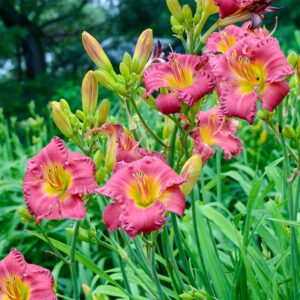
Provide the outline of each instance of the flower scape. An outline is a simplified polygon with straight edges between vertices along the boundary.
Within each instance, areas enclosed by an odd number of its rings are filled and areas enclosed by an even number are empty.
[[[177,0],[167,0],[173,33],[183,44],[184,53],[178,53],[159,43],[153,46],[153,33],[150,28],[141,33],[132,56],[126,52],[117,72],[97,40],[87,32],[82,33],[83,48],[95,64],[95,69],[87,72],[82,82],[82,108],[73,113],[67,100],[53,101],[51,107],[53,120],[65,141],[56,136],[36,155],[28,159],[23,184],[25,207],[19,213],[30,232],[47,243],[52,257],[62,263],[54,273],[61,267],[70,269],[71,291],[64,299],[157,299],[299,299],[299,239],[297,235],[297,206],[299,187],[295,188],[299,165],[299,125],[295,132],[292,126],[284,126],[288,111],[283,110],[285,101],[289,101],[289,108],[295,110],[287,96],[299,78],[296,66],[284,55],[276,38],[262,25],[265,14],[276,11],[274,0],[222,0],[197,0],[195,13],[188,4],[182,6]],[[240,163],[242,155],[247,160],[248,144],[240,138],[243,128],[256,128],[256,122],[262,122],[275,136],[282,148],[283,158],[274,164],[284,163],[281,201],[276,195],[269,196],[289,208],[284,212],[285,220],[274,201],[267,202],[268,215],[261,215],[263,200],[274,186],[268,186],[263,192],[259,189],[266,179],[253,170],[253,185],[246,181],[235,171],[222,168],[222,159],[231,161],[244,171],[252,173],[247,166]],[[0,300],[50,300],[59,299],[54,278],[49,270],[26,262],[19,250],[13,249],[0,263]],[[221,187],[232,180],[240,182],[249,198],[247,203],[239,201],[242,195],[235,190],[230,191],[237,202],[225,209]],[[104,99],[98,104],[99,92],[105,88],[118,99],[120,110],[125,118],[110,116],[111,101]],[[70,237],[63,242],[55,234],[55,227],[73,225],[66,229]],[[204,25],[212,15],[218,20],[210,27]],[[79,276],[87,276],[87,282],[79,286]],[[295,179],[291,178],[290,159],[295,169]],[[284,242],[276,241],[276,231],[283,238]],[[212,174],[213,178],[205,183],[206,174]],[[297,148],[286,145],[288,139]],[[269,222],[267,227],[262,227],[263,222]],[[110,257],[107,264],[103,255]],[[275,123],[275,111],[279,117]]]

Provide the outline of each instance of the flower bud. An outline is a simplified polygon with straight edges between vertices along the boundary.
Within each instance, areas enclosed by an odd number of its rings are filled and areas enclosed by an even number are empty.
[[[110,71],[113,69],[110,61],[108,58],[100,45],[94,37],[88,33],[84,31],[82,34],[82,42],[85,49],[87,53],[93,61],[99,68],[104,69],[108,71]]]
[[[264,144],[265,143],[267,139],[267,135],[268,135],[266,130],[263,130],[260,135],[259,142],[260,144]]]
[[[91,289],[90,288],[90,287],[85,284],[82,284],[82,289],[85,296],[88,296],[89,294]]]
[[[264,109],[263,110],[258,112],[257,115],[257,117],[265,121],[271,121],[275,115],[275,111],[273,111],[271,112]]]
[[[71,113],[71,110],[69,105],[67,101],[68,100],[62,99],[60,99],[60,107],[63,112],[67,115]]]
[[[100,169],[96,172],[95,179],[98,184],[98,185],[102,185],[101,184],[104,179],[106,174],[106,170],[103,168],[101,169]]]
[[[172,131],[174,127],[174,123],[169,117],[165,116],[164,119],[163,137],[163,139],[166,139],[171,137]]]
[[[66,115],[62,110],[60,106],[59,108],[56,103],[53,103],[53,105],[51,105],[52,111],[52,118],[58,129],[68,138],[72,137],[74,133],[69,119]]]
[[[76,114],[77,118],[81,121],[84,121],[86,117],[85,113],[78,109],[76,110]]]
[[[109,90],[113,92],[115,91],[116,87],[116,83],[112,76],[106,71],[102,69],[100,69],[93,72],[93,73],[96,78],[101,84],[103,86]]]
[[[93,74],[93,71],[89,71],[85,76],[82,82],[82,104],[83,112],[86,114],[90,113],[94,113],[96,108],[98,96],[98,83],[96,79]]]
[[[19,207],[17,211],[19,216],[21,217],[21,221],[24,223],[27,223],[36,224],[36,218],[28,212],[28,209],[21,207]]]
[[[291,66],[295,69],[297,68],[298,58],[298,56],[296,52],[295,51],[291,51],[293,52],[290,52],[287,58],[288,61]]]
[[[282,131],[282,135],[288,139],[292,140],[296,140],[297,139],[295,131],[292,126],[288,125],[284,127]]]
[[[299,80],[300,78],[300,57],[299,55],[297,66],[297,73]]]
[[[183,15],[186,21],[189,25],[192,25],[193,23],[193,15],[191,7],[187,4],[185,4],[182,8]]]
[[[123,57],[123,63],[126,64],[130,71],[132,67],[132,58],[128,52],[125,52],[124,56]]]
[[[202,8],[205,13],[211,15],[217,13],[218,13],[219,9],[219,7],[215,5],[214,0],[202,0]]]
[[[201,173],[202,167],[202,161],[200,155],[196,154],[191,157],[191,158],[187,160],[181,171],[180,176],[181,176],[187,180],[187,181],[180,186],[180,188],[184,195],[187,196],[193,189]]]
[[[146,64],[151,52],[153,43],[153,36],[152,29],[145,29],[147,30],[143,31],[138,40],[136,46],[133,57],[132,64],[132,72],[136,72],[138,74],[142,72]]]
[[[171,27],[173,28],[171,28],[174,33],[178,35],[182,35],[184,32],[184,27],[182,25],[176,26],[177,25],[173,26]]]
[[[246,20],[251,19],[251,12],[248,10],[242,10],[241,12],[233,14],[234,15],[229,15],[229,16],[223,19],[219,19],[218,22],[219,27],[225,27],[234,24],[234,23],[246,21]]]
[[[98,109],[98,113],[97,126],[101,127],[106,121],[108,117],[110,109],[110,103],[108,99],[103,99],[100,104]]]
[[[78,235],[78,240],[83,241],[87,243],[89,243],[89,237],[85,230],[80,229]],[[74,229],[72,228],[65,228],[66,231],[69,236],[72,237],[74,233]]]
[[[104,156],[104,155],[103,151],[99,150],[95,153],[93,160],[95,164],[97,170],[98,169],[99,169],[100,166],[103,160]]]
[[[166,0],[167,5],[169,10],[174,17],[175,17],[177,21],[181,24],[184,22],[184,18],[183,14],[182,9],[178,1],[179,0]]]
[[[71,114],[70,116],[69,114],[69,119],[72,126],[74,130],[78,130],[80,127],[80,122],[78,118],[77,118],[75,114]]]
[[[179,26],[180,24],[173,15],[171,15],[170,20],[171,25],[174,26]]]
[[[198,24],[200,22],[201,18],[201,14],[198,10],[195,14],[193,19],[195,24]]]
[[[127,65],[123,62],[121,62],[119,68],[121,74],[126,81],[130,80],[130,71]]]

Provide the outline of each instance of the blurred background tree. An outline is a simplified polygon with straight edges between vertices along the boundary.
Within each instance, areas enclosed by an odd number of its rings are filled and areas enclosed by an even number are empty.
[[[161,39],[173,37],[169,24],[170,15],[164,0],[21,0],[0,0],[0,101],[6,115],[15,114],[25,116],[24,105],[31,100],[37,101],[37,107],[42,115],[46,113],[46,102],[63,97],[77,105],[80,101],[80,92],[81,80],[87,70],[96,68],[85,53],[81,43],[81,32],[85,30],[89,32],[98,39],[112,61],[116,66],[125,51],[133,52],[136,39],[143,30],[149,27],[153,28],[155,37]],[[274,3],[285,8],[275,13],[266,15],[265,24],[270,31],[274,27],[276,14],[279,18],[279,28],[274,35],[280,40],[282,48],[286,52],[292,48],[300,53],[300,31],[295,30],[300,27],[300,7],[295,5],[295,0],[279,0]],[[187,0],[180,3],[194,4],[194,0]],[[105,91],[100,91],[106,96]]]

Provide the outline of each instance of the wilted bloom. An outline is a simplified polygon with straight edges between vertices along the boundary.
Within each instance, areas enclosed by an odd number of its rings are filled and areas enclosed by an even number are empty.
[[[35,300],[39,299],[58,300],[53,291],[54,283],[54,279],[50,271],[37,265],[27,264],[22,254],[16,249],[12,249],[9,255],[0,262],[0,299],[7,300]]]
[[[210,70],[208,63],[208,57],[192,55],[186,55],[171,53],[168,58],[168,62],[163,64],[161,63],[152,64],[150,68],[145,71],[143,80],[146,90],[145,96],[146,98],[150,96],[152,92],[159,90],[161,88],[166,88],[171,92],[168,94],[161,94],[156,98],[156,103],[160,111],[164,114],[178,113],[181,109],[181,101],[183,101],[190,106],[194,106],[197,101],[207,94],[212,93],[215,86],[214,82],[214,78]]]
[[[194,147],[193,154],[200,154],[203,164],[207,162],[210,157],[214,155],[215,151],[211,146],[217,146],[221,148],[224,153],[224,158],[227,160],[233,156],[237,157],[243,150],[242,143],[240,139],[234,136],[237,130],[239,125],[238,121],[234,120],[227,120],[217,107],[215,107],[205,112],[201,111],[197,114],[198,123],[195,130],[191,132],[191,136],[194,140]]]
[[[25,202],[30,213],[36,217],[39,223],[42,219],[62,219],[66,218],[77,219],[83,219],[85,215],[84,203],[79,194],[90,194],[96,192],[98,187],[94,177],[96,171],[94,163],[90,158],[80,154],[68,151],[63,141],[55,136],[48,145],[35,156],[27,161],[27,169],[24,180],[23,187]]]
[[[280,49],[278,42],[275,38],[270,37],[262,40],[255,38],[247,38],[240,41],[233,47],[223,55],[216,56],[211,59],[214,74],[216,75],[217,86],[221,101],[221,111],[228,117],[238,117],[247,120],[251,125],[257,112],[257,99],[260,98],[262,107],[269,111],[273,111],[286,95],[289,91],[289,86],[285,79],[288,75],[294,74],[295,70],[291,67]]]
[[[192,191],[201,173],[202,169],[202,161],[200,155],[196,154],[195,153],[192,157],[187,160],[182,169],[180,175],[181,176],[187,180],[187,181],[180,186],[180,189],[184,194],[186,196]]]
[[[99,193],[107,196],[116,202],[108,205],[105,209],[103,215],[103,221],[111,232],[120,227],[133,239],[139,232],[145,232],[149,234],[153,231],[161,228],[165,223],[165,215],[167,211],[173,212],[182,217],[185,209],[185,199],[184,195],[180,190],[180,185],[187,180],[176,174],[176,172],[166,164],[162,163],[160,159],[152,157],[145,157],[130,163],[121,162],[116,164],[113,175],[105,185],[99,189]]]
[[[82,36],[82,42],[85,49],[87,53],[93,61],[99,68],[104,69],[108,71],[112,71],[112,66],[110,61],[106,55],[102,48],[95,38],[88,33],[83,31]]]
[[[97,105],[98,93],[98,84],[96,79],[93,74],[93,71],[89,71],[85,76],[82,83],[82,102],[83,112],[86,114],[90,113],[94,114]]]
[[[252,29],[259,27],[261,25],[264,13],[272,12],[277,10],[280,8],[272,7],[268,7],[276,0],[214,0],[215,4],[220,7],[219,14],[222,19],[235,14],[235,15],[242,14],[247,11],[251,14],[252,23],[251,28]]]
[[[67,116],[62,110],[59,103],[55,101],[52,101],[51,103],[52,117],[53,120],[58,129],[68,138],[72,137],[74,134],[73,129],[70,122],[69,118]]]
[[[145,148],[139,148],[140,142],[134,141],[132,137],[129,132],[125,132],[123,126],[119,124],[114,124],[106,123],[105,126],[98,128],[94,128],[88,131],[85,136],[86,137],[92,133],[99,133],[103,134],[107,137],[108,141],[106,156],[105,161],[105,165],[108,170],[112,170],[116,162],[124,161],[128,163],[144,157],[145,156],[155,156],[159,158],[163,161],[167,161],[164,155],[156,151],[150,152]]]

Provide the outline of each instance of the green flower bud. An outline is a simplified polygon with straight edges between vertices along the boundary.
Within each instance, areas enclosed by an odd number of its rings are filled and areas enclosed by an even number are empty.
[[[194,23],[197,24],[200,22],[201,18],[201,13],[198,11],[197,11],[194,16]]]
[[[124,56],[123,57],[123,63],[126,64],[130,71],[132,67],[132,58],[128,52],[125,52]]]
[[[71,123],[69,119],[63,111],[62,112],[61,106],[58,105],[55,101],[51,103],[52,114],[52,118],[58,129],[68,138],[72,137],[74,133],[73,130]]]
[[[85,230],[80,229],[78,235],[78,240],[83,241],[87,243],[89,243],[90,242],[89,237]],[[67,233],[70,237],[73,237],[74,231],[74,229],[72,228],[65,228],[65,229]]]
[[[36,224],[36,219],[33,215],[29,214],[28,210],[26,208],[20,207],[19,207],[17,211],[19,216],[21,217],[21,221],[24,223],[27,223]]]
[[[103,151],[99,150],[98,149],[94,156],[93,160],[95,164],[97,170],[98,169],[99,169],[100,166],[103,161],[104,157],[104,155]]]
[[[69,114],[69,119],[71,124],[74,129],[74,130],[78,130],[80,127],[80,122],[78,118],[77,118],[75,114],[71,114],[70,116]]]
[[[78,109],[77,111],[76,109],[76,115],[79,120],[83,122],[84,121],[86,117],[85,113]]]
[[[297,139],[295,131],[292,126],[288,125],[284,127],[282,131],[282,135],[288,139],[296,141]]]
[[[175,17],[177,21],[181,24],[184,22],[184,17],[181,6],[180,5],[178,1],[179,0],[166,0],[167,5],[169,10],[174,17]]]
[[[120,71],[121,74],[126,81],[130,80],[130,70],[127,65],[123,62],[121,62],[119,67]]]
[[[115,92],[116,88],[116,82],[110,74],[106,71],[102,69],[100,69],[93,72],[93,73],[96,78],[100,84],[109,90],[113,92]]]
[[[110,103],[108,99],[103,99],[100,104],[98,109],[98,113],[97,126],[102,126],[106,121],[108,117],[110,109]]]
[[[191,25],[193,24],[193,15],[191,7],[187,4],[186,4],[182,7],[182,11],[185,19],[188,24]]]
[[[171,28],[174,33],[178,35],[182,35],[184,32],[184,27],[182,25],[176,26],[177,25],[173,26],[171,27],[173,28]]]
[[[288,56],[287,59],[290,65],[295,69],[297,68],[298,56],[296,52],[295,51],[291,51]]]
[[[94,114],[97,105],[98,95],[98,84],[96,79],[93,74],[93,71],[89,71],[85,76],[82,82],[82,102],[83,112],[86,114],[90,113]]]
[[[180,24],[173,15],[171,15],[170,20],[171,25],[174,26],[179,26]]]
[[[106,169],[102,168],[103,169],[99,169],[96,173],[95,177],[96,181],[100,186],[101,184],[104,179],[107,172]]]
[[[63,112],[67,115],[71,113],[71,111],[70,107],[68,103],[65,99],[60,99],[60,107]]]

